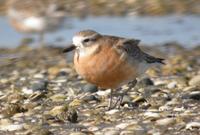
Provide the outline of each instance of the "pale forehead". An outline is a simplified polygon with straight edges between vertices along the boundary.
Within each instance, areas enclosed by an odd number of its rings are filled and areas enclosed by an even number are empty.
[[[73,39],[72,39],[74,44],[78,44],[78,43],[82,42],[82,39],[83,41],[85,37],[81,36],[74,36]]]
[[[99,34],[95,31],[91,30],[85,30],[81,31],[75,34],[76,37],[84,37],[91,36],[95,34]]]

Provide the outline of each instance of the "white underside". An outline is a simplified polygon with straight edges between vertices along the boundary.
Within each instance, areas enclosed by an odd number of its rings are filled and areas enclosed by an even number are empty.
[[[49,32],[54,31],[56,30],[62,26],[62,21],[63,23],[62,19],[57,18],[43,17],[31,17],[27,18],[23,20],[23,24],[28,28],[33,30],[34,31],[38,32],[47,31]]]
[[[22,22],[24,26],[30,29],[37,31],[44,31],[46,28],[46,24],[47,22],[42,18],[34,17],[31,17],[24,19]]]
[[[154,66],[154,64],[149,64],[145,62],[140,62],[138,68],[139,66],[138,70],[138,74],[141,75],[145,73],[148,69]]]
[[[138,67],[138,73],[141,75],[145,73],[149,68],[154,68],[161,65],[160,63],[150,63],[143,62],[139,63],[139,67],[138,65],[139,69]]]
[[[58,17],[47,15],[49,16],[26,16],[22,13],[21,12],[17,12],[17,10],[11,9],[10,9],[8,13],[8,14],[10,18],[15,20],[16,21],[17,21],[26,27],[26,29],[29,29],[29,32],[47,32],[45,31],[49,32],[54,31],[60,27],[61,27],[64,19],[64,15],[63,17]]]

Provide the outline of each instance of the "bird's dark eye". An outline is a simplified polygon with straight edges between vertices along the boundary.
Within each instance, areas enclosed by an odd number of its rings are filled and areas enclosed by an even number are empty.
[[[83,42],[85,43],[90,41],[90,39],[84,39]]]

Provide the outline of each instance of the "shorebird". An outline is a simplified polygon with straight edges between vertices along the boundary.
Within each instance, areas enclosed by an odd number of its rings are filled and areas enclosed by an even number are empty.
[[[111,89],[110,99],[108,108],[111,109],[117,106],[115,103],[112,107],[112,101],[113,91],[119,89],[123,85],[128,83],[134,80],[134,86],[136,82],[136,78],[143,74],[147,69],[153,65],[158,64],[164,64],[163,59],[154,57],[142,51],[138,46],[140,40],[136,39],[129,39],[121,37],[107,35],[103,35],[95,31],[91,30],[84,30],[75,34],[73,38],[73,44],[62,51],[64,52],[68,52],[76,49],[74,56],[74,64],[75,68],[79,75],[83,77],[85,80],[102,88]],[[120,100],[122,102],[123,95]]]
[[[48,32],[52,32],[56,30],[61,27],[65,17],[65,10],[63,6],[58,4],[54,0],[50,1],[38,0],[8,0],[7,5],[7,13],[9,20],[11,24],[17,31],[25,33],[39,33],[40,37],[40,42],[43,46],[44,42],[44,34]]]

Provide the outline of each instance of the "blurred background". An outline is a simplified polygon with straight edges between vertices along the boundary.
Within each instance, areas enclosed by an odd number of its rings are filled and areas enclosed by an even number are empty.
[[[120,135],[131,134],[135,134],[139,135],[144,134],[152,135],[177,134],[183,135],[194,134],[199,135],[200,131],[200,59],[200,0],[0,0],[0,135],[30,135],[28,134],[41,135],[59,134],[68,135],[97,135],[106,135],[115,134]],[[77,32],[84,29],[92,29],[102,34],[106,34],[131,38],[136,38],[141,40],[140,46],[142,50],[156,57],[164,58],[166,64],[156,68],[149,69],[145,78],[141,77],[136,86],[131,91],[126,94],[119,110],[112,110],[108,112],[106,108],[108,101],[110,91],[99,89],[95,86],[88,83],[78,75],[74,69],[71,55],[66,55],[62,53],[63,48],[70,44],[73,36]],[[130,86],[126,85],[122,90],[127,90]],[[75,131],[82,131],[82,133],[72,133]]]
[[[199,28],[200,20],[200,1],[196,0],[141,0],[86,0],[82,1],[78,0],[43,0],[35,2],[32,0],[0,0],[0,47],[16,47],[23,43],[38,44],[37,40],[39,40],[37,36],[36,32],[30,32],[19,30],[14,26],[12,24],[12,20],[13,16],[9,14],[11,9],[17,9],[14,11],[21,14],[25,11],[28,12],[38,12],[32,16],[36,16],[39,14],[44,17],[49,15],[40,13],[49,9],[49,3],[56,3],[56,5],[61,5],[64,12],[65,12],[64,16],[65,18],[63,23],[58,23],[59,29],[56,25],[55,30],[50,31],[45,28],[45,42],[50,45],[57,46],[65,46],[68,42],[69,44],[75,32],[85,29],[93,29],[101,33],[122,36],[130,38],[138,38],[142,40],[142,44],[149,45],[154,45],[169,42],[176,42],[181,44],[187,48],[197,46],[200,42],[200,26]],[[45,8],[40,12],[39,11],[41,8]],[[28,7],[34,7],[38,7],[34,9]],[[46,27],[55,27],[50,25]],[[23,7],[27,8],[23,11]],[[22,15],[24,18],[28,17]],[[21,5],[18,7],[15,5]],[[38,4],[31,4],[36,3]]]

